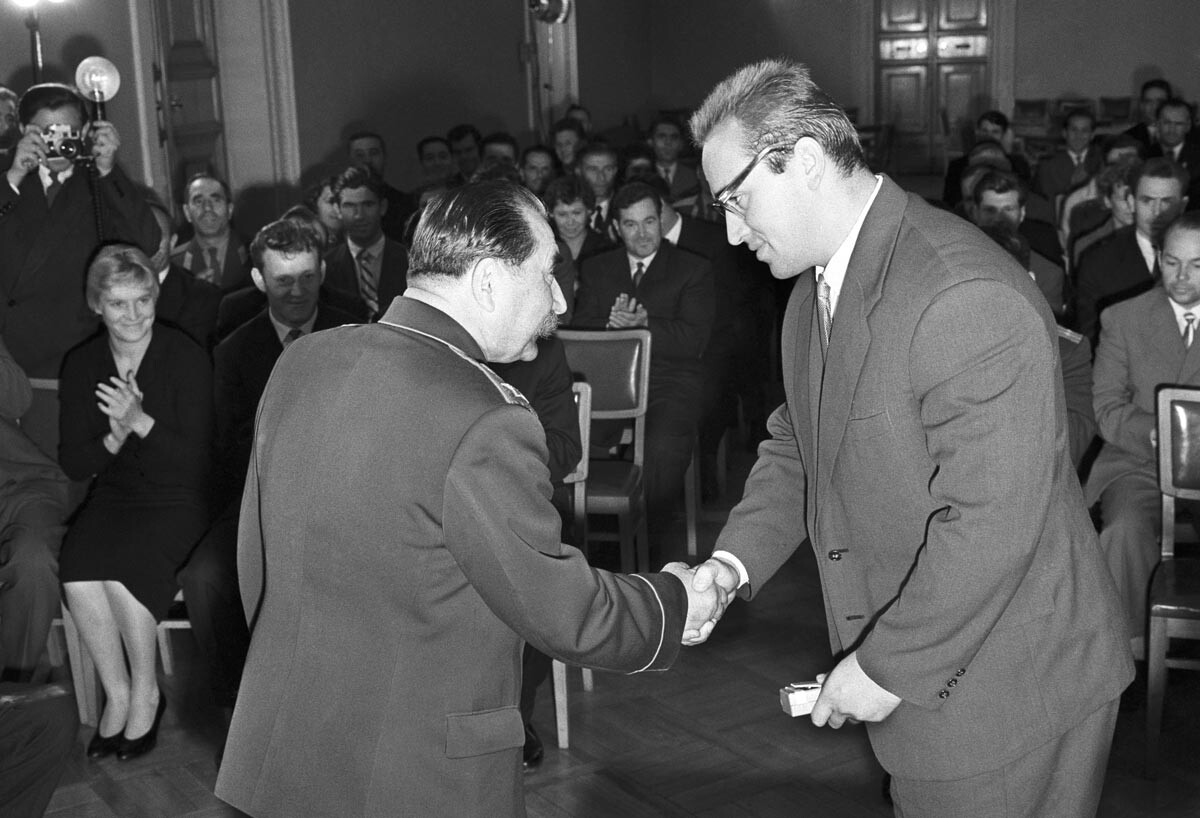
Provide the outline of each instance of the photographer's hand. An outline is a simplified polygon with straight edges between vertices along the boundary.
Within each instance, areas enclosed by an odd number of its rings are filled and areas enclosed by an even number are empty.
[[[93,144],[92,150],[97,170],[102,177],[108,175],[116,164],[116,153],[120,145],[119,135],[112,123],[102,120],[93,121],[88,132]]]
[[[45,160],[47,147],[40,131],[36,126],[26,125],[23,138],[16,145],[13,156],[13,162],[6,175],[8,183],[17,191],[27,174],[36,170],[38,166]]]

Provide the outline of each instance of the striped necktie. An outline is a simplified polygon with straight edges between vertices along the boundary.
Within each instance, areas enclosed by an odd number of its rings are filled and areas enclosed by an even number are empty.
[[[817,295],[818,315],[820,324],[823,358],[827,353],[830,339],[832,318],[831,303],[831,288],[820,273],[817,278]]]
[[[634,272],[632,278],[633,285],[635,289],[639,288],[645,274],[645,266],[642,261],[638,261]]]
[[[1194,339],[1196,316],[1193,312],[1188,312],[1183,315],[1186,325],[1183,334],[1183,340],[1186,348],[1190,348]]]
[[[364,248],[359,253],[356,259],[358,271],[360,293],[372,317],[379,312],[377,285],[377,279],[370,263],[374,258],[368,249]]]

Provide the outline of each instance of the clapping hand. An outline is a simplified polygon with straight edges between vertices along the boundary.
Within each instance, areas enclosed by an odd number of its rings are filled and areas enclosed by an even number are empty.
[[[121,440],[131,431],[143,428],[148,418],[142,407],[143,395],[137,384],[134,374],[131,369],[126,380],[115,376],[110,377],[111,385],[102,382],[98,383],[95,393],[98,398],[98,407],[110,420],[110,425],[114,425],[124,430],[124,434],[118,434],[114,427],[114,436]]]
[[[120,145],[120,139],[116,128],[109,122],[102,120],[96,120],[91,123],[89,133],[93,146],[92,150],[97,170],[101,176],[105,176],[115,167],[116,153]]]
[[[622,292],[614,301],[607,324],[607,328],[614,329],[621,329],[643,327],[648,326],[648,313],[645,307],[634,298]]]

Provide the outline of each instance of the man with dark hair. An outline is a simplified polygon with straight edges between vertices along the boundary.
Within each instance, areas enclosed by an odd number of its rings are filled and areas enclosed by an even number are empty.
[[[653,178],[662,178],[658,173],[656,167],[656,155],[653,148],[641,141],[629,143],[624,149],[621,158],[624,169],[623,182],[640,181],[648,182]],[[655,186],[663,197],[669,197],[669,185],[665,193],[659,187]]]
[[[155,306],[155,318],[183,331],[208,352],[215,345],[217,320],[222,294],[217,286],[194,276],[171,261],[170,243],[174,228],[172,217],[161,204],[151,201],[149,206],[159,227],[161,235],[158,251],[149,258],[159,277],[159,294]]]
[[[976,224],[982,228],[1003,224],[1014,232],[1020,233],[1026,217],[1025,201],[1028,191],[1015,175],[992,170],[977,182],[973,191],[973,218]],[[1036,283],[1056,316],[1061,316],[1064,310],[1065,288],[1065,273],[1061,264],[1031,249],[1030,258],[1025,269],[1032,274]]]
[[[325,256],[327,286],[359,301],[362,315],[372,320],[384,311],[393,298],[401,294],[406,287],[407,251],[404,245],[384,234],[381,223],[391,205],[383,195],[382,181],[372,171],[352,166],[338,177],[336,193],[346,239]]]
[[[520,150],[516,138],[506,132],[495,132],[488,134],[481,142],[481,153],[483,160],[492,157],[501,160],[514,167],[518,166],[517,161]]]
[[[201,281],[207,282],[227,293],[250,285],[250,256],[243,242],[233,229],[231,223],[234,207],[229,187],[223,180],[208,172],[201,172],[192,176],[185,186],[182,206],[185,217],[195,230],[194,238],[171,252],[171,263]]]
[[[1047,199],[1053,206],[1056,202],[1056,197],[1064,196],[1072,190],[1088,181],[1102,166],[1103,158],[1099,150],[1091,144],[1095,129],[1095,116],[1087,109],[1076,107],[1065,114],[1062,132],[1065,145],[1051,156],[1041,160],[1037,167],[1034,190]]]
[[[431,201],[413,237],[411,286],[375,324],[340,328],[299,340],[281,356],[260,404],[240,527],[239,575],[244,607],[254,635],[215,792],[252,816],[332,815],[515,816],[524,812],[520,749],[525,738],[517,703],[522,642],[574,664],[631,672],[670,667],[681,640],[716,610],[715,593],[700,595],[667,573],[627,576],[592,569],[578,550],[561,544],[561,520],[551,504],[545,433],[524,398],[482,363],[534,359],[538,338],[552,334],[562,301],[551,273],[557,249],[539,201],[521,186],[499,181],[467,185]]]
[[[1140,141],[1147,152],[1158,143],[1157,117],[1159,106],[1173,95],[1171,84],[1164,79],[1157,78],[1145,81],[1141,87],[1139,99],[1139,113],[1140,121],[1125,132]]]
[[[585,140],[592,130],[592,123],[590,111],[584,106],[578,103],[574,103],[568,107],[563,118],[572,119],[579,123],[582,130],[582,135]]]
[[[1100,314],[1108,306],[1140,294],[1151,288],[1158,277],[1157,254],[1162,229],[1185,208],[1188,173],[1167,158],[1159,157],[1144,162],[1131,182],[1134,224],[1113,232],[1109,238],[1092,246],[1080,258],[1074,297],[1074,327],[1095,345],[1100,333]]]
[[[17,115],[19,98],[17,94],[4,86],[0,86],[0,172],[6,172],[11,165],[14,149],[22,134]]]
[[[1060,209],[1059,232],[1064,248],[1068,248],[1073,233],[1080,234],[1087,232],[1103,223],[1108,218],[1108,210],[1099,189],[1099,176],[1123,158],[1145,158],[1145,150],[1139,141],[1125,132],[1105,139],[1102,146],[1104,162],[1100,172],[1094,176],[1085,184],[1066,196]]]
[[[586,142],[587,136],[584,128],[576,118],[566,117],[553,124],[551,133],[552,145],[561,167],[562,172],[566,174],[575,173],[577,169],[579,152]]]
[[[1166,227],[1158,254],[1162,278],[1152,289],[1105,310],[1094,369],[1094,407],[1104,445],[1093,466],[1085,489],[1088,503],[1101,503],[1100,549],[1122,596],[1125,631],[1137,654],[1143,651],[1149,578],[1160,557],[1159,545],[1161,493],[1157,481],[1156,392],[1162,384],[1200,386],[1200,344],[1193,343],[1200,310],[1200,212],[1180,215]],[[1190,501],[1183,506],[1195,517],[1200,505]]]
[[[423,185],[435,184],[440,185],[448,184],[454,178],[462,179],[458,175],[449,143],[444,137],[433,135],[421,139],[417,145],[417,155],[421,168]]]
[[[976,144],[982,141],[996,142],[1005,153],[1011,171],[1024,181],[1030,182],[1032,172],[1027,160],[1023,156],[1009,152],[1005,146],[1011,147],[1011,136],[1008,118],[1000,111],[991,110],[983,112],[977,119],[975,126],[975,136]],[[948,162],[944,183],[942,199],[951,209],[962,200],[961,178],[969,163],[969,149],[964,155]]]
[[[482,158],[481,151],[482,136],[476,127],[470,124],[460,124],[450,129],[446,137],[451,149],[459,172],[464,179],[470,179],[476,170]]]
[[[1087,232],[1077,233],[1073,227],[1069,235],[1067,246],[1071,263],[1071,269],[1078,270],[1083,253],[1092,246],[1105,239],[1117,230],[1134,224],[1134,198],[1131,186],[1142,165],[1142,159],[1125,157],[1105,169],[1096,177],[1097,192],[1109,217],[1104,222]]]
[[[699,180],[694,170],[678,160],[684,146],[683,132],[679,123],[670,117],[660,117],[653,122],[649,134],[649,142],[654,152],[657,173],[667,182],[669,189],[667,200],[673,205],[680,208],[690,207],[699,193]]]
[[[519,170],[522,182],[530,191],[539,196],[545,192],[546,187],[555,177],[554,163],[555,159],[553,151],[544,145],[531,145],[522,152]]]
[[[1151,157],[1166,157],[1188,171],[1190,182],[1186,192],[1188,199],[1187,209],[1194,210],[1200,207],[1200,145],[1188,139],[1193,125],[1193,110],[1185,100],[1175,97],[1166,100],[1160,104],[1157,114],[1157,142],[1147,155]]]
[[[277,359],[294,340],[307,334],[358,320],[353,316],[321,303],[318,294],[324,272],[320,236],[292,220],[279,220],[261,229],[251,245],[253,285],[266,296],[266,307],[222,341],[214,351],[214,403],[216,414],[218,467],[214,507],[223,509],[177,576],[186,596],[189,619],[208,670],[214,702],[223,710],[226,728],[235,702],[249,639],[238,592],[236,556],[237,524],[243,485],[252,447],[255,410]]]
[[[578,156],[578,173],[592,189],[595,200],[592,212],[589,217],[589,227],[594,231],[614,239],[617,234],[611,221],[612,215],[610,207],[620,169],[619,158],[616,149],[607,143],[592,142],[585,146]]]
[[[1127,643],[1114,625],[1120,606],[1101,560],[1069,452],[1053,315],[1027,273],[975,228],[868,170],[854,127],[839,106],[816,86],[804,65],[768,59],[742,69],[717,85],[690,122],[731,243],[747,243],[778,278],[801,277],[791,293],[781,341],[786,402],[773,415],[743,497],[719,538],[712,558],[698,568],[693,587],[753,596],[807,538],[817,556],[835,667],[815,678],[822,686],[810,718],[818,726],[866,722],[872,749],[889,774],[897,814],[939,818],[967,815],[1093,816],[1099,800],[1121,692],[1134,674]]]
[[[381,135],[371,131],[360,131],[351,135],[348,140],[348,151],[351,162],[356,165],[370,169],[382,182],[382,196],[388,203],[382,223],[382,229],[389,237],[398,241],[402,238],[405,222],[416,209],[415,196],[391,186],[386,181],[386,162],[387,156],[386,145]]]
[[[23,131],[0,189],[0,332],[13,358],[31,378],[57,378],[64,353],[93,333],[98,324],[96,315],[85,306],[83,285],[87,263],[101,241],[117,240],[137,245],[149,254],[158,249],[159,231],[142,195],[115,160],[121,140],[113,124],[103,121],[88,122],[85,103],[71,87],[48,82],[28,89],[19,102],[18,113]]]
[[[701,360],[711,335],[715,306],[712,267],[705,258],[663,242],[661,218],[662,200],[658,192],[645,183],[632,182],[622,187],[612,199],[613,220],[625,246],[582,260],[574,323],[578,327],[600,329],[649,328],[652,336],[649,401],[646,419],[644,470],[651,547],[662,545],[655,535],[668,527],[670,514],[679,499],[701,413],[704,367]],[[597,428],[598,445],[607,444]],[[584,154],[584,168],[593,154]]]

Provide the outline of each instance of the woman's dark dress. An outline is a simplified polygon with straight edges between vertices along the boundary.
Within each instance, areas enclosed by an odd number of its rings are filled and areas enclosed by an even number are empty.
[[[118,580],[161,622],[177,591],[175,574],[209,524],[207,495],[213,420],[211,367],[206,353],[182,332],[157,323],[135,380],[143,394],[143,409],[156,423],[144,440],[132,432],[117,455],[110,454],[101,442],[110,429],[108,417],[97,408],[96,385],[118,374],[105,332],[73,350],[65,359],[60,382],[60,465],[71,479],[97,478],[65,535],[60,561],[61,582]]]

